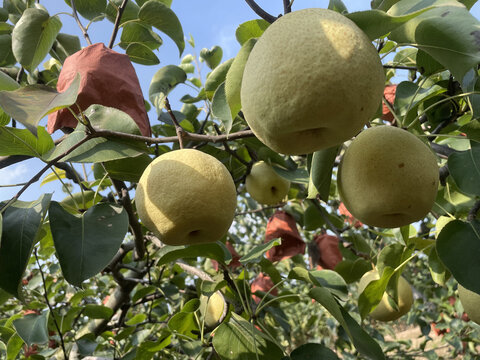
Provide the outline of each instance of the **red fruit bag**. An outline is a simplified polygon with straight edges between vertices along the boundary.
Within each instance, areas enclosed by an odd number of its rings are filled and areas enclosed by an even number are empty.
[[[384,91],[384,95],[387,101],[392,105],[393,105],[395,98],[396,89],[397,85],[393,84],[394,85],[386,85]],[[394,117],[387,106],[383,100],[382,103],[382,119],[391,122],[394,120]]]
[[[251,292],[252,294],[256,292],[257,291],[268,292],[274,285],[274,284],[270,277],[265,275],[262,273],[260,273],[251,284]],[[252,297],[257,304],[260,302],[260,298],[254,295],[252,295]],[[276,288],[269,293],[276,296],[278,292]]]
[[[228,249],[232,256],[232,260],[231,261],[228,265],[231,269],[234,269],[238,267],[241,267],[242,265],[239,260],[241,256],[237,253],[235,249],[229,241],[227,241],[226,244],[227,249]],[[215,260],[211,260],[212,264],[215,270],[218,271],[219,269],[219,265],[217,261]]]
[[[83,112],[92,104],[97,104],[118,109],[129,114],[139,127],[142,135],[151,137],[151,130],[139,82],[134,68],[129,59],[128,55],[118,53],[108,48],[102,42],[89,46],[66,58],[57,83],[57,90],[61,92],[66,91],[78,72],[81,77],[81,82],[78,97],[76,102]],[[47,132],[52,133],[58,129],[65,128],[75,128],[78,122],[66,107],[48,115]],[[77,112],[77,107],[73,104],[72,109]]]
[[[276,211],[274,215],[268,221],[266,229],[265,242],[269,241],[276,238],[282,238],[282,244],[274,247],[267,251],[266,258],[273,262],[278,261],[292,257],[298,254],[304,254],[306,246],[297,229],[295,219],[289,214],[284,211]]]
[[[318,269],[329,269],[333,270],[338,263],[341,262],[343,257],[340,251],[338,246],[339,240],[336,236],[332,236],[327,234],[320,234],[315,237],[312,243],[312,250],[310,255],[312,266]]]

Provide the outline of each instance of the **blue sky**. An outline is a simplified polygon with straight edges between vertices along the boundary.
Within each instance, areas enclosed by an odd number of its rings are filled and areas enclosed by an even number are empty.
[[[240,47],[235,38],[235,31],[238,25],[244,22],[258,17],[243,0],[173,0],[172,8],[179,18],[187,39],[192,35],[195,41],[195,49],[191,48],[187,43],[184,55],[189,53],[198,54],[202,48],[210,48],[216,45],[221,46],[224,54],[223,61],[235,56]],[[156,53],[161,63],[156,66],[145,66],[134,64],[146,99],[150,80],[154,74],[160,67],[170,64],[179,64],[180,60],[176,46],[166,35],[160,34],[165,42]],[[0,185],[19,183],[28,181],[43,165],[39,160],[31,159],[7,168],[0,170]],[[26,201],[37,199],[41,193],[54,192],[54,200],[62,200],[66,195],[61,191],[57,181],[40,187],[40,181],[29,187],[20,199]],[[104,21],[91,25],[89,32],[92,42],[101,42],[108,43],[113,26],[109,21]],[[60,14],[60,18],[63,24],[61,32],[77,35],[81,40],[83,46],[87,45],[80,30],[71,16]],[[51,15],[64,12],[71,12],[63,0],[42,0],[39,2],[48,9]],[[258,0],[257,3],[272,15],[277,15],[283,12],[283,0]],[[293,10],[314,7],[324,8],[328,6],[328,0],[294,0]],[[370,9],[370,0],[343,0],[350,12]],[[0,188],[0,201],[10,199],[20,188]],[[180,86],[177,92],[170,96],[174,108],[179,108],[177,99],[189,90]],[[480,14],[480,7],[477,3],[471,11],[478,19]],[[151,124],[157,123],[155,111],[150,111],[149,115]],[[206,75],[208,68],[203,64],[202,75]],[[87,20],[82,19],[84,25],[88,24]],[[113,49],[122,51],[118,46]],[[41,124],[46,125],[44,120]]]

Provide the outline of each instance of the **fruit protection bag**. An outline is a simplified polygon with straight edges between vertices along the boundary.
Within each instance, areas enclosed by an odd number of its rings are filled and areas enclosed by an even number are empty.
[[[128,55],[118,53],[108,48],[102,42],[89,46],[66,58],[58,79],[57,88],[59,92],[65,91],[70,85],[78,72],[82,78],[76,103],[83,112],[92,104],[97,104],[118,109],[123,111],[132,117],[140,129],[142,135],[151,137],[151,130],[140,85],[134,68],[129,59]],[[68,109],[64,108],[48,115],[47,132],[52,133],[58,129],[76,127],[77,121]],[[72,109],[77,112],[77,106],[73,104]]]

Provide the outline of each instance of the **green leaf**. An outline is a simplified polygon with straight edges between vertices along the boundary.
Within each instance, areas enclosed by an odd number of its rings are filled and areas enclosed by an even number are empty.
[[[227,73],[225,83],[225,94],[227,102],[230,108],[232,120],[237,115],[241,108],[241,103],[240,92],[244,69],[248,58],[257,40],[255,37],[245,42],[236,56],[230,68]]]
[[[465,151],[453,153],[449,156],[447,162],[449,171],[459,189],[463,192],[470,195],[480,195],[480,143],[471,140],[471,149]]]
[[[24,344],[24,342],[21,337],[17,334],[13,334],[15,335],[11,336],[7,343],[7,355],[6,360],[16,360],[18,355]]]
[[[18,334],[28,346],[35,344],[43,344],[49,341],[47,324],[48,312],[43,312],[41,315],[31,314],[26,315],[22,318],[14,320],[13,324]]]
[[[328,9],[338,12],[342,14],[347,14],[348,12],[348,11],[345,5],[342,0],[330,0],[329,2]]]
[[[189,337],[193,339],[199,338],[198,337],[199,328],[194,313],[186,312],[178,312],[169,319],[168,324],[168,328],[171,330]]]
[[[326,202],[329,198],[331,178],[332,176],[332,171],[339,148],[339,146],[329,148],[314,152],[312,158],[309,168],[309,173],[310,175],[308,187],[308,198],[313,199],[320,195],[320,199]]]
[[[21,123],[30,131],[37,136],[37,126],[41,119],[48,114],[69,106],[75,103],[80,85],[80,76],[78,73],[70,85],[68,89],[61,93],[58,92],[49,87],[41,85],[29,85],[18,89],[14,91],[0,91],[0,105],[5,112],[13,118]]]
[[[213,345],[216,352],[222,360],[280,360],[283,356],[283,351],[276,344],[272,342],[261,332],[254,327],[253,323],[250,323],[235,313],[234,312],[228,322],[223,322],[217,329],[213,338]]]
[[[174,41],[178,48],[180,56],[182,54],[185,46],[183,30],[181,24],[176,15],[168,6],[158,1],[150,0],[143,4],[139,11],[138,18],[142,21],[153,26],[167,35]]]
[[[359,280],[364,273],[371,269],[371,264],[366,260],[362,258],[358,258],[355,260],[346,259],[341,262],[335,267],[335,271],[340,274],[347,283],[351,283]]]
[[[215,118],[220,120],[224,126],[227,134],[229,133],[232,127],[233,123],[232,113],[228,104],[226,95],[225,90],[225,81],[219,85],[213,96],[212,103],[212,114]]]
[[[477,1],[478,0],[457,0],[466,6],[469,11]]]
[[[51,56],[63,63],[67,57],[75,53],[76,52],[81,50],[81,45],[78,36],[71,35],[62,33],[59,33],[54,43],[50,52]]]
[[[115,205],[104,203],[93,206],[81,215],[73,215],[63,209],[59,203],[52,201],[49,212],[50,224],[56,251],[64,277],[69,283],[80,287],[83,281],[95,275],[105,268],[119,249],[128,229],[128,215],[124,209]]]
[[[22,299],[22,295],[20,291],[21,280],[29,260],[46,212],[51,199],[51,194],[44,194],[38,200],[31,202],[16,201],[5,210],[3,214],[2,231],[0,246],[0,273],[4,275],[0,277],[0,288],[16,296],[17,298]]]
[[[33,72],[37,66],[41,63],[50,50],[62,26],[61,22],[57,16],[50,17],[47,11],[35,8],[28,8],[23,13],[20,19],[17,23],[12,33],[12,48],[14,56],[21,65],[30,72]]]
[[[128,1],[124,9],[120,23],[122,25],[127,22],[138,20],[139,15],[140,7],[132,1]],[[119,8],[123,2],[123,0],[109,0],[105,11],[107,19],[112,22],[115,22],[118,12]]]
[[[275,246],[281,245],[281,239],[273,239],[269,241],[260,245],[257,245],[252,248],[248,253],[239,259],[239,260],[242,264],[257,263],[261,261],[265,252],[266,252],[270,249]]]
[[[393,268],[389,267],[385,267],[380,279],[372,281],[368,284],[364,290],[360,295],[358,303],[360,314],[363,320],[370,312],[372,312],[375,308],[381,301],[391,277],[393,276]]]
[[[274,166],[273,167],[274,171],[282,177],[292,182],[301,184],[308,185],[309,177],[308,173],[305,169],[301,168],[298,168],[292,171],[281,168]]]
[[[55,146],[51,137],[47,132],[44,127],[40,126],[38,128],[36,138],[28,129],[21,129],[8,127],[0,127],[0,156],[19,155],[26,155],[35,157],[39,157],[45,154]]]
[[[108,161],[103,164],[109,175],[111,177],[118,180],[134,182],[138,183],[141,176],[146,168],[153,160],[146,154],[142,154],[139,156],[135,157],[116,160]]]
[[[428,261],[428,266],[433,280],[438,284],[445,287],[446,282],[450,277],[450,273],[443,264],[438,255],[436,248],[435,247],[430,250]]]
[[[75,0],[75,6],[78,13],[88,20],[92,20],[96,17],[100,16],[105,12],[107,4],[107,0]],[[65,0],[65,1],[71,8],[71,0]]]
[[[309,277],[315,285],[324,287],[325,288],[338,298],[343,301],[348,301],[348,290],[347,285],[342,277],[336,271],[328,270],[313,270],[309,272]]]
[[[91,319],[103,319],[107,320],[111,318],[113,315],[113,309],[102,305],[91,304],[87,304],[84,308],[82,315],[84,315],[90,318]]]
[[[12,66],[16,64],[17,62],[13,54],[12,47],[12,36],[9,34],[2,34],[4,35],[0,35],[0,66]]]
[[[383,352],[380,347],[358,324],[348,313],[345,309],[339,305],[332,295],[327,289],[320,287],[315,287],[309,291],[309,295],[327,309],[331,313],[344,329],[357,350],[364,355],[373,359],[385,359]]]
[[[77,214],[91,207],[97,203],[102,200],[102,196],[97,192],[88,190],[90,191],[77,192],[67,196],[60,203],[64,209],[73,214]]]
[[[385,360],[385,356],[380,346],[351,316],[343,307],[340,307],[344,319],[349,329],[349,331],[353,337],[352,341],[356,349],[362,354],[371,359],[376,360]]]
[[[243,23],[238,26],[235,33],[237,41],[243,46],[249,39],[253,38],[257,38],[261,36],[266,29],[270,24],[266,20],[260,19],[254,19],[256,20],[251,20]]]
[[[186,81],[187,76],[184,70],[177,66],[173,65],[167,65],[156,72],[151,81],[149,89],[149,96],[150,102],[154,105],[156,109],[159,115],[165,104],[165,98],[173,88],[177,85]]]
[[[100,162],[139,156],[146,151],[146,147],[145,143],[131,140],[98,138],[93,138],[77,148],[68,155],[62,158],[62,161],[83,162]],[[120,110],[99,105],[91,105],[84,113],[89,119],[91,124],[96,128],[140,135],[140,131],[137,125],[129,115]],[[62,154],[86,137],[86,128],[83,124],[78,124],[74,132],[70,134],[50,153],[45,156],[46,161],[53,159]]]
[[[20,86],[18,83],[9,76],[3,72],[1,70],[0,72],[0,90],[3,90],[10,91],[18,89]]]
[[[480,283],[478,275],[480,272],[480,263],[478,260],[480,256],[480,222],[477,220],[467,223],[458,220],[454,220],[446,224],[440,233],[437,239],[436,248],[439,258],[448,269],[456,280],[464,287],[480,295]]]
[[[384,36],[410,20],[413,19],[431,8],[421,8],[417,11],[406,15],[396,15],[377,10],[369,10],[350,13],[345,16],[357,24],[356,25],[366,33],[371,41]]]
[[[141,43],[130,43],[126,49],[126,53],[129,57],[131,61],[139,64],[146,65],[155,65],[160,63],[160,60],[158,58],[148,46]]]
[[[456,79],[461,82],[466,72],[480,62],[480,45],[478,39],[480,32],[479,28],[480,22],[461,4],[457,1],[449,0],[425,0],[421,1],[415,0],[403,0],[392,6],[389,12],[393,16],[408,14],[422,6],[434,5],[435,7],[423,13],[394,30],[389,36],[390,39],[404,45],[411,44],[427,53],[452,72]]]
[[[319,359],[324,360],[340,360],[337,356],[333,351],[321,344],[313,343],[308,343],[300,346],[291,352],[290,357],[291,360],[315,360]]]
[[[211,49],[203,48],[200,52],[200,60],[205,62],[208,66],[211,69],[215,69],[220,63],[222,59],[223,53],[223,51],[221,47],[217,46],[213,46]]]
[[[225,81],[227,73],[231,66],[234,60],[234,57],[224,62],[215,68],[207,77],[204,87],[206,94],[208,99],[212,100],[215,92],[220,85]]]
[[[121,41],[120,46],[125,49],[129,44],[134,43],[140,43],[146,46],[151,50],[157,50],[163,42],[160,36],[153,31],[149,25],[138,22],[130,22],[124,25],[121,36]]]
[[[124,323],[129,326],[133,326],[142,322],[146,320],[147,319],[147,315],[143,313],[140,313],[135,315],[127,321]]]
[[[172,246],[166,245],[160,249],[157,254],[158,260],[158,266],[159,266],[181,259],[201,257],[210,258],[222,263],[228,263],[231,259],[231,255],[227,248],[221,242],[209,243],[197,245]]]

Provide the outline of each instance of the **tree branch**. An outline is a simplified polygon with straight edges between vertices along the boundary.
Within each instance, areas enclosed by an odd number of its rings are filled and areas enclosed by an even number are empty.
[[[82,32],[84,37],[88,44],[88,45],[92,45],[90,38],[86,29],[81,22],[78,16],[75,4],[75,0],[71,0],[71,4],[73,16],[75,19]]]
[[[166,96],[165,101],[165,106],[169,115],[170,115],[175,127],[178,139],[180,149],[183,149],[184,147],[183,143],[183,139],[185,131],[184,130],[180,125],[175,116],[170,106],[170,104],[168,99]]]
[[[133,235],[134,235],[135,247],[135,258],[138,260],[143,258],[145,254],[145,248],[142,230],[137,218],[134,213],[131,200],[126,186],[124,182],[119,180],[112,179],[112,182],[115,188],[128,215],[130,227]]]
[[[116,19],[114,24],[114,28],[111,37],[108,47],[112,50],[117,35],[120,24],[121,19],[124,11],[128,2],[128,0],[123,0],[122,4],[120,6],[117,10],[117,14]]]
[[[255,13],[265,20],[270,23],[272,23],[278,18],[268,13],[264,10],[253,0],[245,0],[245,1]]]

